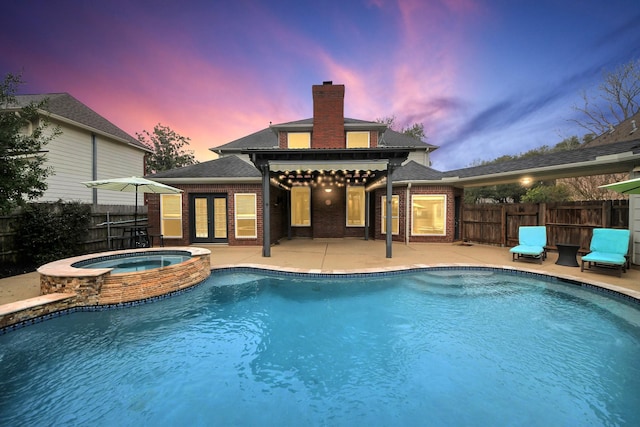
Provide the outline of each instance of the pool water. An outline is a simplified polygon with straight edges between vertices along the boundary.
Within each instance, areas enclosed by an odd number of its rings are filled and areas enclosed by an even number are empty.
[[[275,425],[388,426],[435,425],[630,425],[640,420],[640,306],[576,286],[490,270],[446,270],[348,278],[306,278],[230,270],[214,273],[204,284],[180,296],[121,310],[72,313],[0,336],[0,417],[5,425]]]
[[[172,254],[168,254],[154,253],[156,254],[138,255],[131,255],[119,257],[111,257],[105,260],[85,261],[74,265],[83,268],[114,268],[110,273],[114,274],[136,272],[165,267],[172,265],[181,263],[191,258],[191,255]]]

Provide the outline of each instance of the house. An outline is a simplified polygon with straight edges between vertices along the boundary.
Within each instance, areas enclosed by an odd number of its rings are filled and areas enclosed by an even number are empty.
[[[51,93],[53,94],[17,95],[15,109],[21,108],[31,103],[37,103],[47,100],[41,112],[43,118],[49,121],[51,125],[50,129],[55,126],[61,130],[61,134],[55,138],[44,147],[47,167],[52,167],[52,173],[47,179],[48,189],[38,201],[79,201],[87,203],[102,204],[135,205],[134,194],[109,191],[95,191],[80,183],[96,179],[144,175],[145,155],[152,150],[67,93]],[[144,203],[141,197],[139,204]]]
[[[618,172],[637,173],[640,169],[640,139],[632,137],[615,143],[443,172],[430,168],[429,154],[437,147],[399,133],[380,123],[344,117],[345,86],[326,82],[312,87],[313,117],[274,125],[213,149],[221,158],[148,176],[152,179],[183,189],[184,193],[176,195],[149,195],[149,224],[161,229],[166,243],[180,245],[211,243],[263,246],[263,256],[270,256],[270,245],[281,239],[353,237],[367,239],[386,239],[387,256],[391,257],[391,242],[453,242],[461,238],[462,195],[465,187],[561,178],[575,176]],[[633,214],[634,227],[640,226]],[[636,249],[634,261],[640,256]]]
[[[366,239],[387,239],[389,256],[391,241],[452,242],[458,237],[455,225],[461,207],[462,189],[447,184],[433,185],[412,184],[417,180],[439,179],[441,174],[429,167],[429,153],[437,147],[387,128],[386,124],[344,117],[345,86],[326,82],[312,87],[314,117],[275,125],[213,149],[221,157],[215,160],[152,175],[148,177],[182,189],[184,194],[149,196],[149,217],[152,226],[160,228],[166,242],[179,245],[198,243],[226,243],[230,245],[262,245],[264,255],[269,256],[269,246],[281,238],[331,238],[358,237]]]

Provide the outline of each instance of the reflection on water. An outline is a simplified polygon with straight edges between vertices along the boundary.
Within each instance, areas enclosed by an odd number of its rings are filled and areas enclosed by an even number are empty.
[[[214,273],[206,283],[178,297],[128,309],[95,313],[76,313],[0,336],[0,415],[7,425],[82,424],[100,425],[183,424],[268,425],[411,425],[416,423],[466,425],[553,425],[626,424],[640,417],[640,312],[637,306],[616,301],[578,287],[488,271],[444,271],[344,279],[310,279],[229,271]]]

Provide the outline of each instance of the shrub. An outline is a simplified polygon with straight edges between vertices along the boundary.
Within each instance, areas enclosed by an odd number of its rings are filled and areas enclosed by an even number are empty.
[[[51,203],[28,204],[18,218],[16,230],[15,244],[19,261],[24,265],[33,265],[38,266],[59,259],[78,255],[82,253],[82,245],[88,234],[91,216],[91,205],[74,202],[66,203],[59,201]]]

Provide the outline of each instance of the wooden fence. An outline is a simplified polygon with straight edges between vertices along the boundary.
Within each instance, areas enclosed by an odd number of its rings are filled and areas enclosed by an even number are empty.
[[[91,220],[88,235],[84,245],[84,253],[91,253],[109,250],[108,241],[108,227],[105,225],[108,221],[117,223],[130,222],[134,221],[135,211],[135,206],[113,205],[92,206]],[[0,262],[5,263],[15,263],[17,253],[14,246],[14,242],[17,237],[15,230],[15,224],[18,213],[4,216],[0,216]],[[147,206],[138,206],[138,221],[144,221],[147,217]]]
[[[607,201],[593,201],[531,204],[465,204],[462,213],[462,236],[465,241],[504,246],[514,246],[518,244],[518,230],[520,226],[535,225],[545,225],[547,229],[547,241],[550,248],[555,249],[555,243],[569,243],[580,244],[582,251],[587,251],[589,247],[593,228],[620,228],[627,229],[629,225],[629,217],[628,200],[611,200]]]

